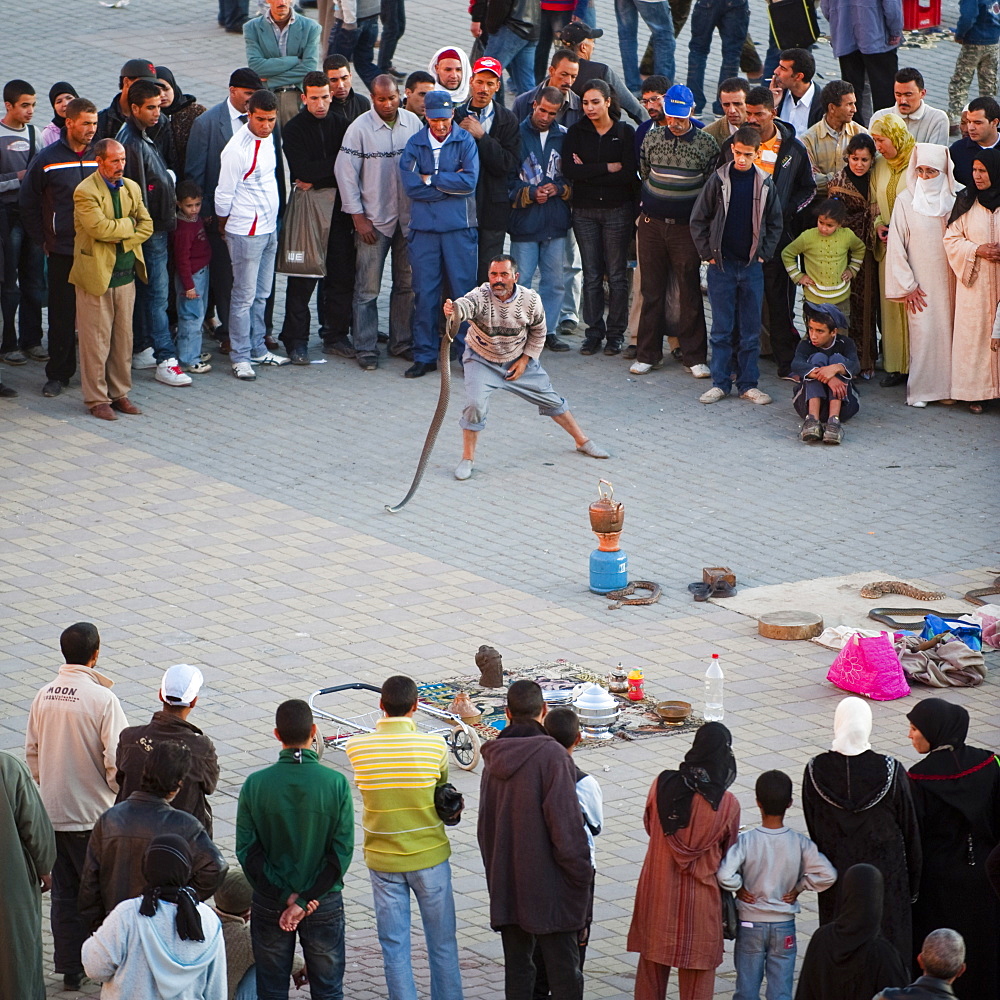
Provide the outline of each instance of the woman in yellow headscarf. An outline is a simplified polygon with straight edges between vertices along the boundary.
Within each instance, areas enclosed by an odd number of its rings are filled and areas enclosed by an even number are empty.
[[[871,124],[871,135],[879,155],[872,172],[870,195],[872,202],[877,205],[878,214],[873,223],[878,240],[874,253],[879,262],[880,289],[882,289],[881,306],[882,354],[885,375],[879,383],[885,388],[906,382],[909,354],[907,316],[905,304],[886,299],[885,248],[892,211],[898,194],[906,189],[906,172],[915,141],[902,118],[897,113],[887,113]]]

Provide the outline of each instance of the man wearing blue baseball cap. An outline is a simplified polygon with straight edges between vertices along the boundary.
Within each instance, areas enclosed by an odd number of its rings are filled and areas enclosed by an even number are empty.
[[[692,238],[689,223],[691,212],[720,152],[716,140],[691,122],[694,99],[688,87],[674,84],[663,97],[664,126],[648,130],[639,151],[639,174],[641,182],[640,212],[637,224],[637,249],[642,303],[637,333],[637,359],[630,369],[633,374],[646,374],[663,364],[663,332],[678,337],[683,365],[694,378],[708,378],[711,373],[707,365],[707,334],[700,285],[700,256]]]
[[[414,289],[413,346],[414,364],[404,373],[406,378],[417,378],[436,370],[440,336],[437,324],[442,297],[442,282],[447,281],[449,297],[457,297],[476,284],[478,254],[477,221],[475,195],[479,173],[479,158],[475,138],[453,122],[454,105],[451,93],[433,89],[425,95],[426,126],[408,140],[400,161],[404,190],[412,202],[409,247]]]

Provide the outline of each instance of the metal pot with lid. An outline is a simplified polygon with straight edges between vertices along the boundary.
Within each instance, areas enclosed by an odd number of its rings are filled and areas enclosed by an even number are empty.
[[[618,719],[620,713],[619,704],[616,699],[598,684],[592,682],[583,685],[574,703],[582,730],[588,737],[606,739],[611,738],[610,728]]]
[[[592,531],[598,534],[620,533],[623,529],[624,515],[624,508],[621,502],[614,500],[613,486],[608,480],[600,479],[598,487],[600,498],[589,505],[589,514]]]

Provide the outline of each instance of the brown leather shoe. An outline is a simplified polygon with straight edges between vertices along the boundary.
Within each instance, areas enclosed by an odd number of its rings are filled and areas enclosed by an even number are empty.
[[[226,336],[221,338],[220,337],[218,350],[220,354],[228,355],[231,350],[230,338]]]
[[[126,397],[122,397],[112,401],[111,405],[113,409],[123,413],[134,415],[142,415],[141,409],[133,403]]]
[[[105,420],[113,421],[119,419],[108,403],[101,403],[90,407],[90,413],[95,417]]]
[[[270,336],[265,336],[265,346],[270,351],[277,351],[282,349],[282,344],[274,338]]]

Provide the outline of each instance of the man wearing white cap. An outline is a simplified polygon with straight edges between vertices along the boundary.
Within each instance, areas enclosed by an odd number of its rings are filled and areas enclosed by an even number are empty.
[[[193,766],[170,805],[196,817],[211,837],[213,832],[212,810],[206,798],[216,790],[219,777],[219,766],[214,744],[202,731],[186,720],[197,701],[204,679],[200,668],[187,664],[177,664],[167,669],[163,676],[159,692],[162,708],[154,713],[149,724],[125,728],[120,734],[116,757],[118,792],[116,802],[122,802],[140,788],[142,772],[148,755],[156,744],[164,740],[177,741],[189,746]]]

